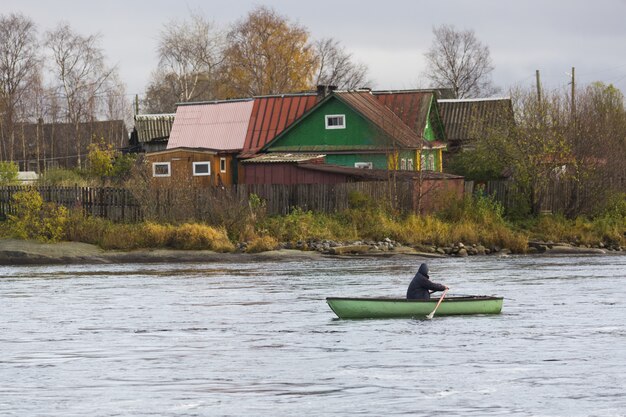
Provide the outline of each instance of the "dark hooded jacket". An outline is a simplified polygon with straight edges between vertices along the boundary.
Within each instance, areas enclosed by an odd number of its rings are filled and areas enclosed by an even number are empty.
[[[423,263],[409,285],[407,292],[407,299],[430,299],[430,291],[444,291],[446,287],[443,285],[430,281],[428,274],[428,268],[427,264]]]

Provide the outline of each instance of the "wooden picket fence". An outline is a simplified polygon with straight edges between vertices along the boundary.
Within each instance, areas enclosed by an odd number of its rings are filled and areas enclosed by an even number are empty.
[[[132,192],[128,189],[120,188],[99,187],[11,186],[0,187],[0,216],[16,213],[12,197],[16,192],[33,189],[40,193],[44,201],[80,210],[86,215],[101,217],[117,222],[136,222],[146,219],[172,221],[191,220],[216,220],[237,210],[243,210],[249,207],[249,199],[252,194],[257,195],[267,214],[274,215],[282,215],[287,214],[297,207],[306,210],[330,213],[348,208],[350,194],[357,191],[374,201],[385,203],[400,211],[411,211],[414,207],[414,185],[408,182],[391,185],[385,182],[363,182],[359,183],[282,185],[240,185],[225,187],[170,189],[148,189]]]
[[[0,187],[0,216],[16,213],[12,198],[16,192],[31,189],[37,190],[45,201],[80,210],[86,215],[101,217],[116,222],[136,222],[144,220],[165,221],[206,221],[212,223],[234,222],[240,214],[249,209],[250,195],[256,195],[268,215],[285,215],[297,207],[306,211],[332,213],[348,208],[351,195],[356,192],[370,200],[404,213],[416,211],[419,199],[422,210],[429,200],[438,199],[438,195],[416,195],[419,191],[414,182],[356,182],[354,183],[282,185],[240,185],[225,187],[167,189],[149,188],[131,191],[127,189],[104,187],[8,186]],[[553,182],[544,193],[540,210],[548,212],[574,214],[588,210],[587,204],[596,201],[591,195],[593,189],[576,189],[572,182]],[[461,183],[460,194],[470,195],[478,192],[492,196],[507,209],[513,208],[519,198],[510,181],[491,181],[479,186],[468,180],[463,188]]]
[[[141,208],[137,201],[129,191],[121,188],[99,187],[67,187],[45,186],[32,187],[26,186],[6,186],[0,188],[0,215],[15,214],[15,208],[11,197],[18,192],[33,189],[40,193],[44,201],[62,205],[70,209],[80,209],[86,215],[101,217],[117,222],[133,222],[140,221],[143,217]]]

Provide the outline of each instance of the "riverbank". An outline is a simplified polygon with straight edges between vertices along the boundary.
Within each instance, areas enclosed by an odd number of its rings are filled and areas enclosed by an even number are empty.
[[[205,250],[173,250],[165,249],[122,251],[104,250],[95,245],[74,242],[44,243],[33,241],[10,239],[0,239],[0,265],[96,264],[130,263],[209,262],[254,262],[266,260],[303,260],[318,259],[323,257],[336,258],[407,256],[413,257],[432,258],[455,256],[460,257],[476,255],[481,256],[502,256],[510,254],[507,249],[493,248],[469,247],[459,244],[446,248],[422,247],[415,248],[399,244],[390,240],[379,242],[352,242],[345,244],[327,241],[295,244],[282,244],[278,250],[256,253],[245,253],[240,250],[232,253],[221,253]],[[531,242],[531,247],[540,246],[529,254],[553,255],[626,254],[625,250],[611,250],[604,248],[596,248],[580,247],[565,243]]]

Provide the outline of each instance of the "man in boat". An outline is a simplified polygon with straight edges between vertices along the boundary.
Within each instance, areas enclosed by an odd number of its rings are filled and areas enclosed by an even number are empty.
[[[448,287],[441,284],[430,281],[428,273],[429,271],[428,267],[426,263],[422,263],[420,266],[418,271],[412,280],[407,291],[407,299],[430,299],[430,293],[438,291],[443,291],[448,289]]]

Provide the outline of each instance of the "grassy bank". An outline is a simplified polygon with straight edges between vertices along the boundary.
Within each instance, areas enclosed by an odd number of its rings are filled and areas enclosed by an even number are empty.
[[[286,216],[269,217],[251,207],[250,212],[235,223],[215,225],[193,223],[165,224],[150,222],[131,224],[118,224],[98,218],[84,217],[82,213],[44,203],[36,192],[25,192],[18,195],[16,201],[17,212],[5,221],[1,230],[4,237],[13,237],[53,242],[62,240],[94,244],[106,249],[129,250],[144,248],[203,249],[225,252],[235,251],[240,242],[246,242],[245,251],[258,252],[274,249],[282,242],[304,242],[313,240],[348,241],[378,241],[388,238],[406,245],[417,247],[450,245],[461,242],[467,245],[507,248],[514,253],[525,253],[531,240],[574,243],[579,245],[626,246],[626,203],[622,196],[594,218],[567,219],[561,216],[544,216],[511,223],[504,218],[501,206],[487,198],[468,198],[461,202],[450,204],[447,209],[433,215],[424,216],[395,214],[371,203],[360,201],[344,211],[333,214],[319,214],[296,209]]]

